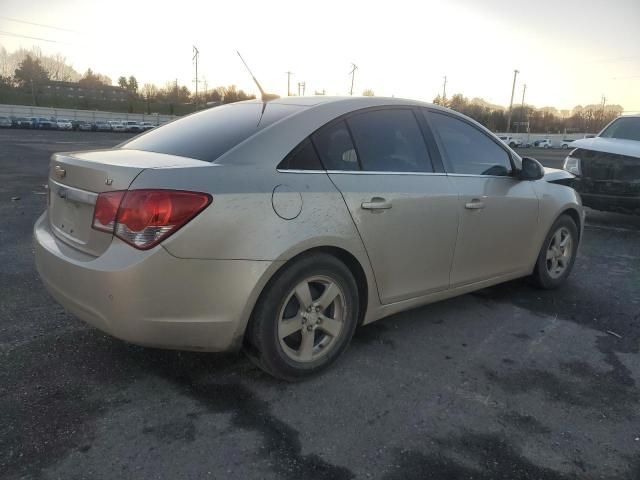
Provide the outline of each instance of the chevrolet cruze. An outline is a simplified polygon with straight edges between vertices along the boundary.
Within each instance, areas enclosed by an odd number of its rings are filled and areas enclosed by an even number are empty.
[[[243,348],[256,363],[272,375],[289,380],[301,379],[328,367],[345,350],[357,326],[401,311],[527,275],[543,288],[555,288],[565,281],[572,268],[583,229],[581,199],[570,186],[571,173],[546,169],[533,159],[521,158],[481,125],[453,111],[420,102],[383,98],[345,98],[315,97],[242,102],[201,111],[136,137],[113,149],[54,154],[50,164],[48,208],[34,226],[36,265],[47,290],[72,314],[107,333],[135,344],[178,349],[224,351]]]

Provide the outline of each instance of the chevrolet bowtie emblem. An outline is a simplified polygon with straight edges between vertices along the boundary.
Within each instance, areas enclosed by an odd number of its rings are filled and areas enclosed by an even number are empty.
[[[54,172],[57,177],[61,179],[65,177],[66,175],[66,170],[59,165],[56,165],[54,169]]]

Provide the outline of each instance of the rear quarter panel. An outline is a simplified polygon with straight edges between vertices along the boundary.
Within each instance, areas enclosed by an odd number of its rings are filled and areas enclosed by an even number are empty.
[[[346,249],[352,253],[363,251],[362,244],[341,196],[325,173],[305,174],[271,172],[251,166],[213,165],[207,168],[189,169],[152,169],[144,171],[129,188],[169,188],[209,192],[213,198],[212,204],[185,227],[163,242],[163,246],[174,256],[185,258],[220,259],[239,259],[273,261],[287,260],[301,251],[314,246],[334,246]],[[274,189],[279,186],[286,186],[292,192],[291,201],[300,205],[300,213],[290,220],[282,218],[275,212],[272,201]]]
[[[255,287],[251,297],[247,299],[247,316],[267,282],[287,261],[300,254],[317,247],[335,247],[349,252],[360,264],[367,280],[368,303],[367,312],[374,312],[379,305],[375,279],[361,240],[340,193],[325,173],[293,173],[279,172],[271,167],[259,167],[248,165],[213,165],[209,167],[194,169],[186,168],[148,169],[138,176],[130,188],[169,188],[209,192],[213,198],[212,204],[186,226],[161,244],[173,256],[186,259],[251,260],[271,262],[270,266]],[[301,199],[301,211],[294,219],[286,220],[277,215],[272,204],[273,190],[278,185],[285,185]]]

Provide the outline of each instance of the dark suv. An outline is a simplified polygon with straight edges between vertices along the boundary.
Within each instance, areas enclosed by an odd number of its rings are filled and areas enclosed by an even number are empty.
[[[581,195],[584,205],[599,210],[636,214],[640,215],[640,115],[618,117],[612,122],[595,138],[587,138],[571,142],[576,147],[565,160],[564,169],[576,175],[573,186]]]

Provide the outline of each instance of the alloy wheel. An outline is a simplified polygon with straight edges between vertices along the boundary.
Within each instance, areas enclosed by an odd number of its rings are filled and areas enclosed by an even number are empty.
[[[279,344],[286,356],[297,362],[306,363],[312,362],[324,356],[338,344],[338,340],[345,327],[346,306],[345,295],[337,281],[327,276],[312,276],[298,283],[286,297],[278,317],[277,334]]]
[[[571,233],[566,227],[561,227],[552,236],[547,249],[546,256],[546,265],[547,271],[550,277],[556,279],[563,275],[567,269],[571,261],[573,250],[573,241]]]

